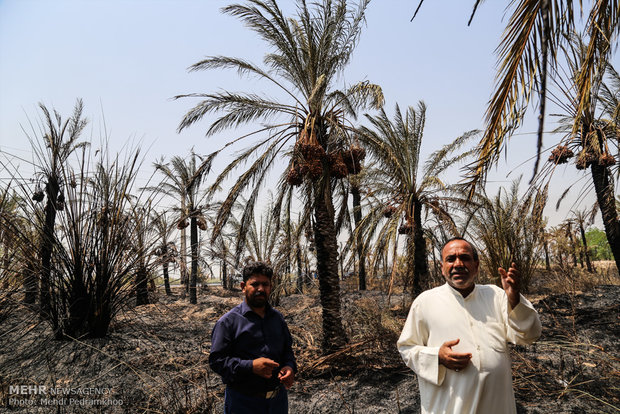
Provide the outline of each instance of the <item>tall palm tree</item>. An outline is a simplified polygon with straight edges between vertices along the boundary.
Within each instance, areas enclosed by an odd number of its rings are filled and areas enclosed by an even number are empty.
[[[446,160],[447,149],[434,153],[420,172],[420,153],[426,116],[426,107],[423,102],[419,102],[417,109],[409,106],[404,117],[397,103],[395,110],[394,121],[390,120],[383,109],[378,116],[367,116],[372,128],[362,127],[359,138],[371,154],[373,168],[366,170],[365,174],[374,195],[380,202],[371,206],[360,229],[369,237],[373,237],[378,230],[376,245],[388,249],[397,243],[398,234],[404,234],[406,238],[406,270],[414,295],[419,294],[422,290],[422,284],[428,277],[427,249],[423,226],[423,209],[433,212],[454,229],[455,225],[449,213],[439,202],[440,198],[453,201],[464,201],[456,195],[452,197],[445,193],[448,189],[438,176],[442,172],[468,153],[465,153],[453,160]],[[474,133],[469,133],[457,139],[452,148],[456,148]]]
[[[346,118],[355,116],[355,110],[369,104],[379,107],[383,100],[380,88],[367,82],[360,82],[340,91],[335,85],[351,57],[363,27],[365,10],[369,0],[362,0],[356,9],[351,8],[346,0],[325,0],[309,5],[303,0],[297,0],[297,13],[295,17],[285,17],[275,0],[248,0],[244,5],[234,4],[224,8],[224,12],[237,17],[266,42],[271,51],[264,58],[264,68],[242,59],[222,56],[210,57],[191,66],[190,70],[235,69],[239,74],[257,77],[274,85],[285,96],[280,102],[258,94],[227,92],[178,96],[202,98],[200,102],[186,114],[178,129],[185,129],[210,113],[222,114],[208,128],[207,135],[213,135],[223,130],[260,120],[270,122],[258,130],[232,141],[228,145],[247,139],[258,138],[253,144],[227,167],[216,181],[218,185],[237,167],[255,157],[255,161],[236,181],[218,213],[214,237],[224,225],[238,196],[247,189],[251,188],[241,220],[241,230],[245,230],[251,221],[257,196],[270,168],[279,156],[286,155],[289,161],[289,170],[285,177],[291,185],[303,185],[302,190],[314,215],[314,231],[317,251],[320,294],[323,311],[323,349],[327,352],[340,348],[346,341],[340,315],[340,297],[333,189],[337,180],[356,170],[362,154],[351,148],[350,132],[353,128]],[[347,160],[354,171],[347,170]]]
[[[154,164],[156,170],[162,173],[165,179],[159,186],[150,189],[176,197],[180,201],[178,228],[183,229],[190,225],[191,271],[188,286],[190,303],[197,304],[196,288],[199,258],[198,245],[198,229],[206,230],[206,220],[202,213],[204,205],[200,205],[203,199],[200,189],[203,179],[210,170],[212,157],[203,161],[202,165],[199,169],[196,162],[197,155],[192,153],[188,160],[179,156],[173,156],[169,163],[158,162]],[[186,254],[183,248],[184,238],[182,234],[181,245],[181,255]],[[182,267],[185,260],[182,259]]]
[[[614,178],[620,174],[620,136],[618,132],[620,127],[620,76],[611,65],[601,62],[594,73],[595,83],[590,91],[589,105],[586,109],[578,107],[578,98],[575,94],[579,85],[579,77],[588,55],[587,47],[579,38],[573,37],[570,46],[571,55],[566,59],[570,77],[567,83],[558,86],[566,103],[556,99],[558,105],[564,110],[565,114],[560,120],[560,126],[556,131],[565,133],[562,143],[552,151],[547,168],[552,171],[557,165],[565,163],[574,156],[575,168],[589,172],[608,241],[615,259],[616,265],[620,270],[620,224],[619,215],[615,205],[616,184]],[[575,118],[580,120],[579,129],[575,131],[574,126]]]
[[[44,116],[43,137],[44,147],[36,143],[34,139],[30,138],[34,154],[37,159],[37,167],[40,169],[38,183],[44,185],[44,190],[38,188],[32,198],[36,201],[42,201],[46,197],[46,203],[44,209],[44,222],[41,231],[39,254],[41,265],[39,278],[40,286],[40,309],[42,314],[48,314],[51,309],[50,299],[51,295],[52,252],[54,244],[54,228],[57,211],[64,209],[64,186],[68,184],[63,181],[62,172],[63,165],[71,154],[78,148],[83,147],[88,144],[78,140],[88,121],[82,117],[83,105],[82,100],[77,100],[72,115],[63,122],[61,115],[54,110],[52,114],[46,106],[40,103],[39,106]]]

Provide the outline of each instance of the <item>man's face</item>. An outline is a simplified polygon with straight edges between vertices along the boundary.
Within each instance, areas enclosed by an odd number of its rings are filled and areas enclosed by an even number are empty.
[[[460,292],[465,296],[473,290],[475,282],[475,278],[478,274],[479,260],[474,260],[472,247],[469,243],[463,240],[453,240],[444,247],[442,253],[442,272],[448,284]]]
[[[262,308],[267,304],[269,296],[271,292],[271,279],[266,276],[261,274],[253,275],[245,282],[241,282],[241,287],[244,294],[245,292],[246,302],[253,308]]]

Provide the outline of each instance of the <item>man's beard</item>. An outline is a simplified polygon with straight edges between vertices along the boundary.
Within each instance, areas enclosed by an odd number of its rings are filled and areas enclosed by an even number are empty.
[[[268,298],[266,294],[262,293],[258,293],[253,295],[247,295],[246,293],[246,299],[248,303],[251,307],[260,308],[261,308],[265,307],[268,301]]]

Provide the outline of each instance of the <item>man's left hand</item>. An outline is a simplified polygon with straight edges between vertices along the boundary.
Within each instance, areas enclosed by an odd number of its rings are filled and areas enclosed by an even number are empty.
[[[284,366],[278,373],[278,377],[281,383],[283,383],[286,389],[290,389],[293,384],[295,377],[295,376],[294,372],[292,368],[288,366]]]
[[[513,310],[519,303],[520,301],[520,289],[521,277],[520,273],[517,269],[515,263],[513,262],[507,273],[505,269],[500,267],[498,270],[501,276],[502,286],[506,293],[508,298],[508,302]]]

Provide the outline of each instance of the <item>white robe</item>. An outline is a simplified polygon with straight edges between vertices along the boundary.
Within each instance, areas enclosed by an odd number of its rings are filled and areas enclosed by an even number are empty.
[[[397,345],[399,351],[406,365],[415,371],[418,377],[421,399],[421,413],[438,414],[504,414],[517,413],[512,386],[511,365],[507,342],[523,345],[533,343],[541,334],[541,324],[537,313],[529,301],[521,295],[519,304],[511,310],[505,292],[495,285],[476,285],[473,291],[465,298],[456,290],[446,284],[420,294],[413,303]],[[459,338],[460,342],[451,349],[455,351],[472,353],[472,358],[467,367],[458,372],[448,369],[438,363],[438,351],[443,342]]]

